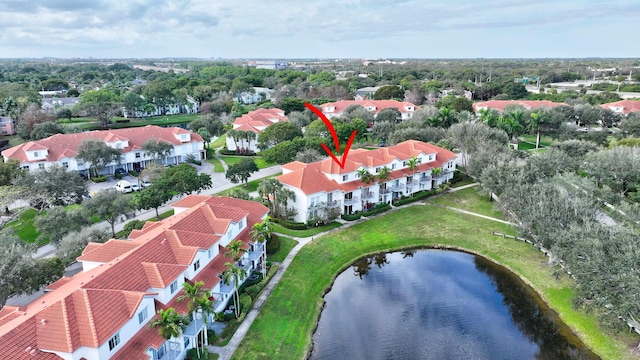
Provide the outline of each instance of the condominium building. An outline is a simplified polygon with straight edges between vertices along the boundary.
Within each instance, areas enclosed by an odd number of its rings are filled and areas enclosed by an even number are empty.
[[[112,239],[105,243],[89,243],[78,260],[84,269],[73,277],[64,277],[48,287],[46,294],[25,307],[6,306],[0,310],[0,357],[4,359],[75,359],[119,359],[134,360],[185,359],[187,349],[195,347],[205,326],[213,322],[212,314],[198,314],[180,335],[167,340],[160,335],[157,328],[150,328],[149,324],[159,310],[174,308],[180,313],[187,313],[187,301],[176,300],[184,293],[183,284],[204,281],[204,288],[211,291],[216,312],[223,311],[230,301],[235,287],[235,283],[223,284],[221,273],[226,269],[225,263],[234,261],[225,255],[229,243],[234,239],[241,240],[246,251],[237,263],[248,275],[266,265],[265,244],[251,241],[250,230],[253,224],[263,221],[269,210],[260,203],[232,198],[191,195],[174,204],[175,215],[160,222],[147,222],[142,230],[134,230],[126,240]]]
[[[378,203],[389,203],[395,199],[421,191],[433,189],[452,179],[456,166],[456,155],[449,151],[428,143],[413,140],[409,140],[393,146],[379,148],[374,150],[354,149],[349,152],[343,169],[331,158],[308,164],[296,161],[282,165],[283,174],[276,178],[287,188],[293,191],[296,197],[294,202],[289,204],[296,210],[295,221],[303,222],[320,217],[322,212],[332,208],[339,208],[341,214],[349,214],[367,209]],[[359,179],[364,170],[373,176],[373,181],[366,183]],[[388,171],[388,178],[381,180],[380,175]],[[415,162],[415,169],[411,169],[411,162]]]
[[[204,156],[204,142],[201,136],[188,130],[175,127],[166,128],[149,125],[144,127],[93,131],[80,133],[62,134],[57,134],[41,140],[30,141],[1,152],[5,162],[11,159],[19,160],[21,168],[31,171],[47,168],[53,164],[57,164],[66,168],[86,174],[91,165],[77,158],[79,146],[86,140],[98,140],[103,141],[109,146],[122,151],[122,155],[119,161],[107,165],[104,170],[105,174],[113,174],[116,168],[138,171],[149,163],[155,160],[153,154],[146,153],[142,148],[146,140],[154,139],[171,144],[173,148],[167,156],[160,159],[162,164],[177,164],[187,161],[190,155],[196,160],[201,160]]]

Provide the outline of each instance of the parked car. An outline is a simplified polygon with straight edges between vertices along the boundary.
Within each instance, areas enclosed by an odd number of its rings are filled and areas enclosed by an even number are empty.
[[[116,190],[123,193],[129,193],[133,191],[132,188],[131,183],[125,180],[122,180],[118,181],[115,187]]]
[[[142,188],[136,183],[132,183],[131,186],[131,190],[134,192],[138,191]]]
[[[140,184],[141,187],[144,188],[151,186],[151,183],[147,180],[143,180],[145,181],[141,181]]]
[[[121,168],[118,168],[115,170],[115,174],[123,175],[128,173],[127,172],[125,169]]]

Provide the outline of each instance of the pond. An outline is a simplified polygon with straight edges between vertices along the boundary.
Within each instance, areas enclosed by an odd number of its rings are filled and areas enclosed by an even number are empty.
[[[415,250],[375,255],[361,259],[337,277],[332,288],[325,296],[326,303],[313,338],[313,350],[310,356],[312,360],[331,359],[580,359],[599,359],[596,355],[586,348],[547,306],[534,291],[509,271],[481,257],[461,252],[436,250]]]

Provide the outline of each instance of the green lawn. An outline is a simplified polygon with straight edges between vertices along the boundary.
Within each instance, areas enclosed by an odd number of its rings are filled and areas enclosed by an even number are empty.
[[[223,191],[216,195],[223,196],[228,196],[231,192],[232,190],[236,188],[240,188],[245,190],[248,192],[252,192],[257,191],[257,189],[261,181],[265,179],[277,176],[279,176],[279,174],[269,176],[259,179],[251,181],[248,182],[247,187],[243,184],[238,185],[233,188]]]
[[[547,136],[541,135],[540,142],[540,147],[546,147],[551,146],[554,142],[554,140],[549,136]],[[536,135],[535,134],[533,135],[524,135],[519,137],[523,139],[525,139],[524,140],[533,144],[533,148],[535,148],[536,139]],[[520,143],[521,147],[522,143]]]
[[[501,217],[501,213],[496,209],[497,203],[487,201],[488,196],[482,197],[477,195],[477,189],[473,187],[442,195],[440,196],[430,197],[425,200],[425,204],[433,204],[458,208],[464,210],[473,212],[492,217]]]
[[[225,173],[224,168],[221,162],[218,158],[212,157],[210,159],[209,157],[206,161],[210,163],[214,166],[214,172],[218,172],[223,173],[224,171]]]
[[[524,243],[490,235],[491,230],[514,235],[514,229],[509,226],[493,221],[462,214],[435,206],[417,205],[401,209],[319,238],[303,247],[272,293],[232,359],[303,359],[310,349],[312,334],[323,304],[323,294],[328,291],[334,278],[361,256],[378,252],[414,247],[442,247],[464,249],[482,255],[499,263],[515,272],[541,294],[576,333],[580,334],[584,342],[604,359],[622,359],[629,356],[625,343],[603,333],[598,327],[594,318],[572,308],[572,282],[563,277],[556,278],[545,257],[539,251]],[[483,200],[472,191],[465,196],[471,198],[467,203],[472,208],[478,208],[477,203]],[[458,193],[444,195],[439,199],[452,203],[460,200]]]
[[[34,219],[39,215],[38,211],[32,208],[30,208],[25,210],[19,215],[18,219],[12,221],[6,224],[7,228],[11,227],[15,232],[18,237],[22,240],[28,243],[35,243],[39,235],[39,234],[34,224]]]
[[[114,117],[110,125],[112,129],[122,128],[137,127],[149,125],[172,125],[188,123],[201,115],[198,114],[180,114],[176,115],[159,116],[143,119],[134,118],[128,119],[131,122],[123,123],[116,123],[117,120],[125,120],[125,118],[119,117]],[[67,123],[66,127],[75,127],[84,130],[91,130],[100,129],[100,123],[94,120],[90,119],[92,121],[78,121],[75,120],[71,123]]]
[[[342,224],[337,222],[333,222],[325,226],[311,228],[304,230],[293,230],[286,228],[279,224],[274,223],[274,232],[275,232],[295,237],[300,237],[302,238],[316,235],[316,234],[336,228],[341,226]]]
[[[293,248],[298,244],[298,241],[292,239],[284,236],[279,236],[280,243],[280,247],[278,251],[274,254],[267,256],[267,261],[274,262],[282,262]]]
[[[261,169],[275,165],[275,164],[268,163],[265,161],[260,157],[235,156],[225,155],[219,155],[219,158],[223,161],[229,166],[239,163],[242,159],[246,158],[250,158],[254,160],[258,168]]]
[[[212,149],[216,149],[225,146],[226,142],[226,134],[223,134],[223,135],[219,137],[213,142],[209,144],[209,147]]]

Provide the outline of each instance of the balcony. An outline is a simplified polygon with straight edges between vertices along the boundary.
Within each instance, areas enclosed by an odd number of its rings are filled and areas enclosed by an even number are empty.
[[[257,242],[253,244],[253,251],[248,251],[248,256],[250,261],[258,259],[262,254],[263,253],[263,249],[265,244],[262,242]]]
[[[381,188],[379,191],[380,194],[387,194],[391,192],[392,191],[388,188]]]
[[[406,186],[417,186],[419,183],[419,181],[415,179],[409,180],[411,179],[407,179],[406,182]]]
[[[431,176],[422,176],[419,178],[419,182],[422,183],[427,183],[431,182],[432,179]]]
[[[368,199],[374,198],[375,197],[375,193],[373,191],[369,191],[362,194],[361,197],[363,200]]]
[[[335,201],[327,202],[321,202],[313,204],[312,203],[309,207],[310,210],[314,209],[327,208],[331,208],[340,207],[341,205],[341,201],[339,200],[333,200]]]
[[[345,205],[347,205],[354,204],[359,202],[359,198],[356,196],[351,197],[353,198],[345,198],[344,201]]]
[[[333,208],[340,207],[341,205],[341,201],[339,200],[335,200],[330,202],[329,202],[326,204],[327,208]]]
[[[405,188],[405,185],[403,184],[396,184],[391,187],[391,191],[396,192],[403,192]]]

